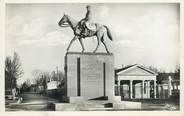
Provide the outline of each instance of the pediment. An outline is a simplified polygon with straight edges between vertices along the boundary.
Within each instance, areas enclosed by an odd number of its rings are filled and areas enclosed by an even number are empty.
[[[125,70],[118,73],[118,75],[123,76],[137,76],[142,75],[140,76],[146,75],[150,75],[148,76],[152,75],[156,75],[152,72],[151,72],[148,70],[138,66],[135,66],[135,67],[128,69]]]

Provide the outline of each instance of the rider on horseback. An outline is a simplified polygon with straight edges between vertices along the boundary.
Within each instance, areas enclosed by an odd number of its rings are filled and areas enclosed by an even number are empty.
[[[81,29],[80,35],[84,35],[85,36],[89,34],[89,29],[91,31],[95,31],[96,27],[92,22],[91,19],[92,19],[91,6],[87,5],[86,8],[87,8],[87,12],[85,18],[80,21],[79,25],[80,31]]]
[[[58,25],[62,27],[71,27],[74,33],[74,37],[73,38],[70,42],[67,48],[67,52],[68,52],[70,47],[74,41],[78,39],[79,40],[82,47],[82,51],[83,53],[85,49],[84,48],[82,40],[83,39],[87,37],[92,37],[96,36],[97,41],[97,45],[94,51],[93,50],[94,54],[97,50],[100,44],[101,41],[105,47],[107,53],[109,53],[109,51],[104,40],[107,37],[111,40],[112,40],[112,37],[110,31],[107,26],[100,24],[96,23],[92,23],[91,18],[92,18],[91,14],[91,10],[90,6],[87,6],[87,10],[86,17],[80,21],[78,22],[70,17],[70,16],[64,14],[64,15],[59,22]],[[106,35],[108,35],[107,36],[103,36]]]

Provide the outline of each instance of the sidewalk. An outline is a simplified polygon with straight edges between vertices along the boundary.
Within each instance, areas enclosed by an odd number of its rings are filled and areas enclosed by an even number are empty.
[[[48,104],[48,103],[53,102],[58,102],[58,101],[52,98],[45,96],[41,94],[33,93],[23,93],[20,95],[23,99],[22,103],[18,103],[17,101],[19,100],[7,100],[6,98],[5,103],[6,103],[5,105],[6,111],[49,111],[48,106],[47,108]]]

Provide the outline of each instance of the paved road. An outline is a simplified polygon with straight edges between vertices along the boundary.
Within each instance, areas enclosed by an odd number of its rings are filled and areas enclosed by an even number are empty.
[[[47,107],[48,105],[48,103],[53,102],[58,102],[58,101],[54,99],[40,94],[32,93],[24,93],[20,95],[23,97],[23,102],[20,104],[14,102],[14,103],[12,102],[13,100],[7,102],[10,103],[6,105],[6,111],[49,111],[51,110]],[[143,102],[142,106],[142,110],[178,110],[179,108],[179,104],[178,106],[170,103],[155,104],[153,103],[145,102],[145,103]]]
[[[21,94],[21,95],[23,99],[23,103],[25,103],[30,104],[28,103],[33,104],[36,103],[34,104],[43,103],[54,102],[58,101],[54,99],[43,95],[42,94],[32,93],[25,93]]]
[[[22,99],[23,97],[23,102],[21,104],[15,103],[17,102],[13,103],[12,103],[8,105],[6,105],[6,111],[26,111],[24,110],[29,111],[47,111],[49,110],[47,106],[49,104],[47,103],[54,102],[58,102],[58,101],[54,99],[40,94],[34,93],[24,93],[22,94],[21,95]]]

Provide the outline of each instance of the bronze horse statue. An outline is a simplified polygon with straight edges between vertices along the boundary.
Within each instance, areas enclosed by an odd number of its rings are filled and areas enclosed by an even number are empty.
[[[104,40],[104,35],[106,34],[111,41],[113,40],[111,35],[110,31],[107,26],[96,23],[94,23],[95,27],[96,27],[95,31],[93,30],[87,29],[88,31],[88,33],[82,34],[80,32],[80,20],[79,22],[75,20],[69,16],[65,14],[64,15],[61,19],[58,24],[61,27],[71,27],[74,33],[74,38],[71,40],[67,49],[67,53],[68,52],[71,45],[76,39],[78,39],[82,47],[82,51],[83,53],[85,49],[84,48],[82,40],[83,39],[86,37],[91,37],[96,36],[97,38],[97,45],[94,51],[93,50],[94,54],[97,50],[100,44],[100,40],[102,42],[105,47],[107,53],[109,53],[109,51]]]

